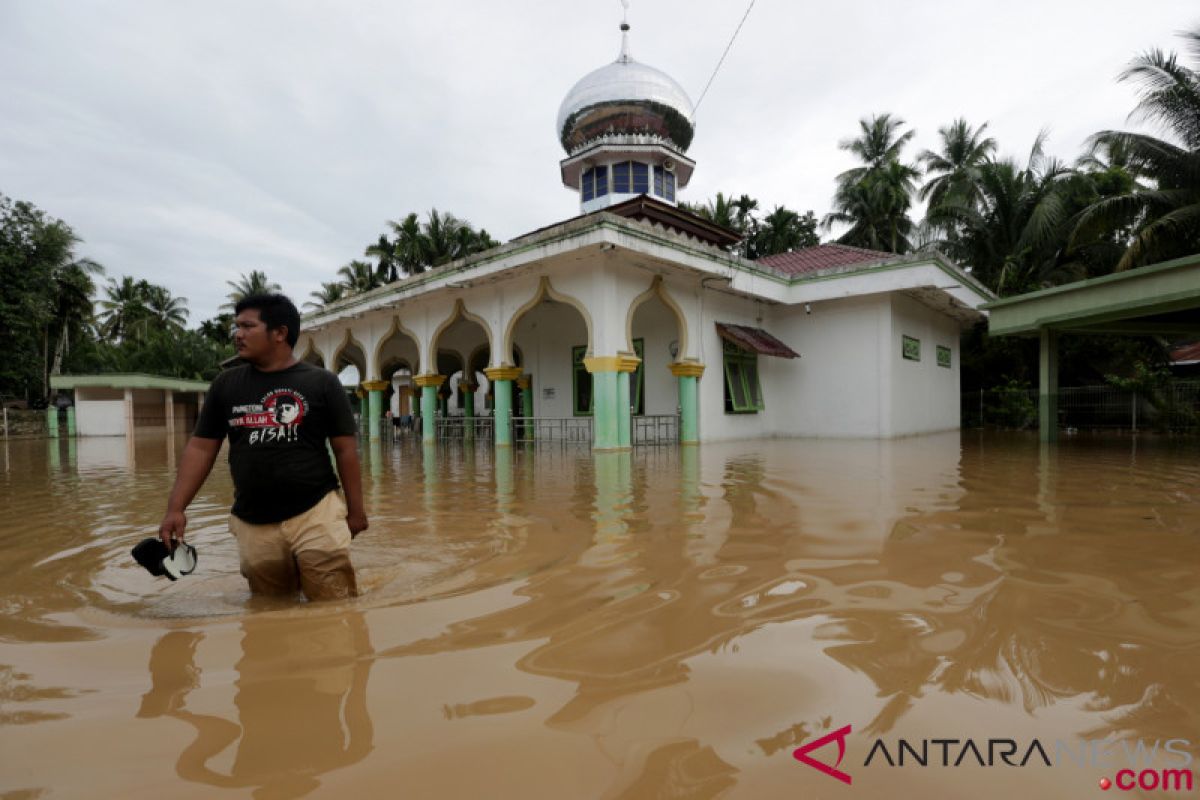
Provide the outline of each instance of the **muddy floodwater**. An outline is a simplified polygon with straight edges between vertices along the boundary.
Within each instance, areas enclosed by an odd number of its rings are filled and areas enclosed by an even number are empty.
[[[0,467],[0,797],[801,798],[1046,798],[1099,796],[1102,778],[1135,787],[1121,796],[1171,797],[1158,786],[1195,778],[1200,752],[1200,442],[1146,437],[1072,437],[1049,449],[1030,436],[965,433],[891,441],[762,441],[606,454],[549,446],[534,450],[363,444],[364,488],[371,526],[353,545],[363,597],[340,603],[253,602],[238,572],[235,544],[225,528],[232,490],[223,458],[189,512],[189,540],[200,550],[197,572],[175,583],[153,578],[132,561],[129,548],[156,529],[184,439],[9,441]]]

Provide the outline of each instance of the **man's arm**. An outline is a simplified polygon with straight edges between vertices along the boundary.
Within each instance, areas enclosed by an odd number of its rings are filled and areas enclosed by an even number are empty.
[[[184,512],[209,474],[219,452],[223,440],[192,436],[187,442],[180,461],[175,482],[169,497],[167,511],[160,525],[160,538],[169,549],[173,549],[175,541],[182,541],[185,535],[186,519]]]
[[[345,496],[348,510],[347,521],[352,537],[369,527],[363,503],[360,467],[357,451],[357,436],[332,436],[329,441],[334,454],[338,474]]]

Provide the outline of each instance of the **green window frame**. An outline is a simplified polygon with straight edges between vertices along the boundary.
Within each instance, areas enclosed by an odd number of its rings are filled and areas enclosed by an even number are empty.
[[[902,357],[905,359],[919,362],[921,359],[921,344],[919,339],[905,335],[902,335]]]
[[[630,401],[631,413],[636,416],[645,415],[644,378],[644,339],[639,338],[633,340],[634,351],[640,360],[635,372],[631,375],[630,386],[631,397]]]
[[[937,365],[940,367],[951,368],[952,364],[952,352],[951,348],[943,345],[937,345]]]
[[[573,378],[572,407],[574,416],[592,416],[594,408],[594,396],[592,374],[588,372],[584,362],[588,348],[584,345],[572,347],[572,374]]]
[[[749,413],[757,413],[765,408],[758,366],[758,355],[740,348],[729,342],[725,342],[723,347],[724,387],[725,412],[730,414]]]

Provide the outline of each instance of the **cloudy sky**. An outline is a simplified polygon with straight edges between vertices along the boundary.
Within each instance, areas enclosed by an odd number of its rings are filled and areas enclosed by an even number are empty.
[[[578,198],[560,185],[554,121],[559,104],[576,79],[618,55],[619,0],[491,0],[356,2],[0,0],[0,192],[35,204],[72,225],[84,240],[79,252],[105,264],[109,275],[146,277],[189,299],[193,324],[216,313],[231,279],[260,268],[300,301],[385,230],[385,221],[434,207],[455,212],[503,240],[578,213]],[[683,199],[702,200],[724,190],[823,215],[828,211],[834,176],[852,163],[836,145],[868,114],[890,110],[918,130],[910,156],[936,144],[936,129],[960,115],[989,127],[1005,153],[1024,156],[1040,128],[1050,128],[1050,152],[1071,160],[1094,130],[1126,126],[1134,91],[1114,79],[1131,57],[1153,46],[1181,50],[1176,32],[1200,24],[1195,0],[1109,1],[844,0],[834,3],[758,0],[697,115],[697,134],[690,153],[698,167]],[[632,0],[632,55],[673,75],[696,101],[749,0]]]

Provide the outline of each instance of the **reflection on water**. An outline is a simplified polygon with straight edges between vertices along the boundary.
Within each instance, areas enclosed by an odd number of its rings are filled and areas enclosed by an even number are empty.
[[[769,797],[831,792],[842,787],[790,757],[796,744],[853,723],[847,758],[857,789],[892,795],[1075,796],[1104,776],[1105,765],[988,773],[861,767],[871,738],[1187,739],[1200,746],[1200,456],[1193,441],[1077,438],[1046,449],[1029,437],[958,434],[893,441],[776,441],[598,454],[573,449],[505,450],[363,445],[364,477],[372,528],[353,545],[365,597],[341,604],[251,603],[237,569],[236,545],[224,530],[231,486],[220,467],[189,512],[189,538],[201,551],[199,572],[175,585],[152,579],[127,556],[132,544],[155,530],[182,439],[15,441],[7,444],[0,540],[5,615],[0,620],[0,751],[6,753],[0,788],[111,796],[155,790],[191,797],[229,788],[267,798],[338,792],[405,794],[450,797]],[[83,752],[81,768],[64,775],[57,753]]]

